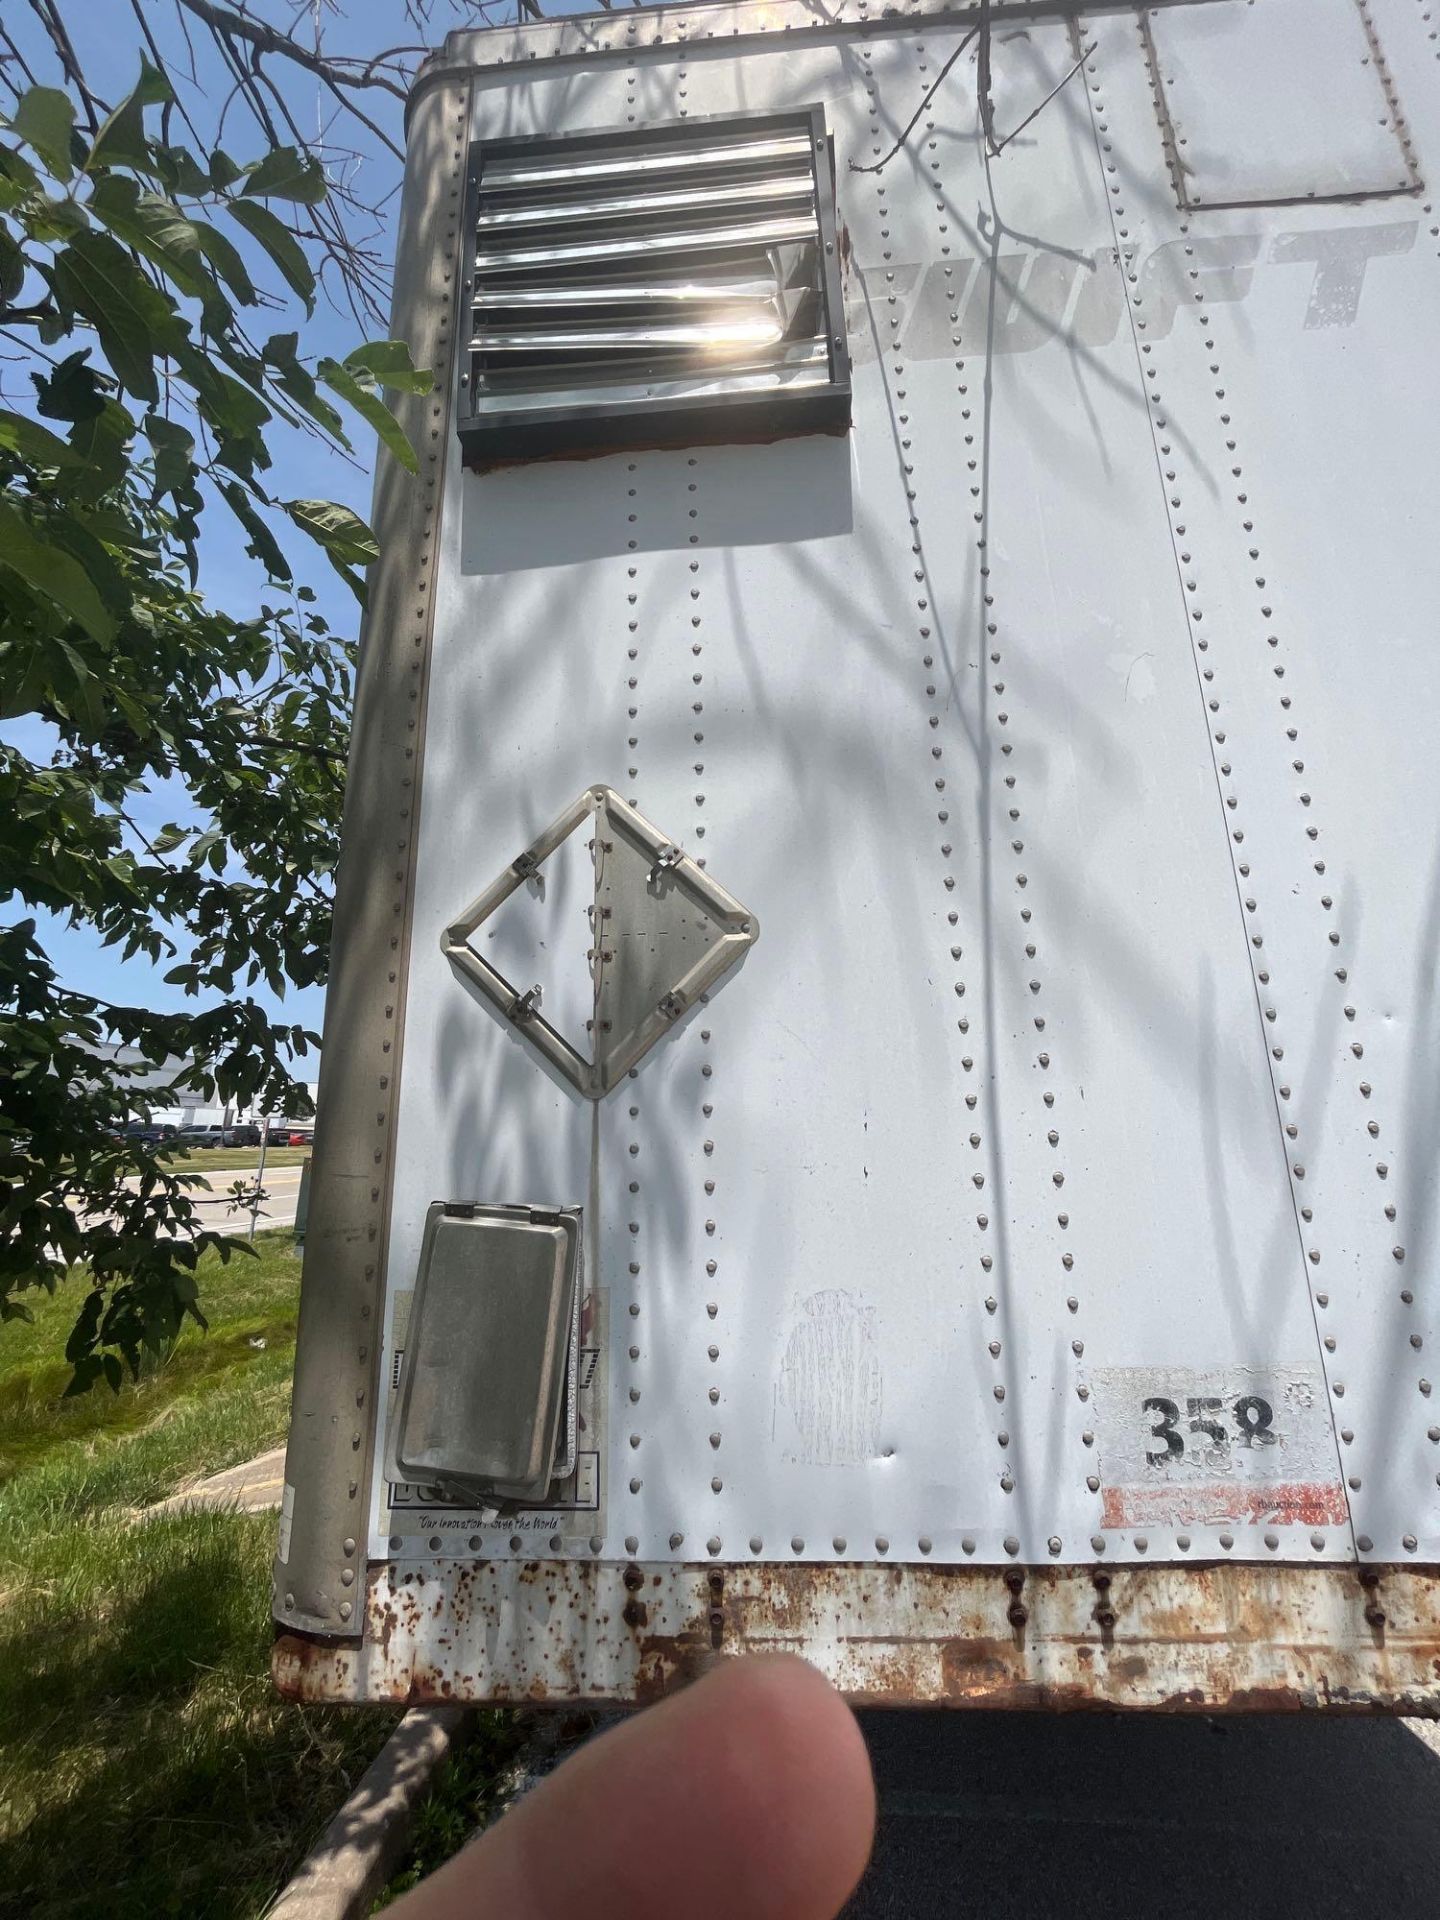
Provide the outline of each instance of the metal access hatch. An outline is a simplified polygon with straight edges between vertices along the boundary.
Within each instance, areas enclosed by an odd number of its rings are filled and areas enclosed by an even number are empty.
[[[1440,68],[1413,3],[1190,0],[1144,11],[737,4],[585,16],[452,37],[412,100],[395,329],[439,375],[435,394],[403,400],[421,474],[383,467],[340,875],[275,1610],[279,1683],[310,1699],[647,1699],[717,1652],[790,1647],[867,1701],[1212,1709],[1294,1705],[1434,1711],[1440,1696],[1440,1263],[1432,1193],[1440,1143],[1437,935],[1440,556],[1426,504],[1440,494],[1440,281],[1428,184],[1440,162]],[[456,409],[475,334],[470,155],[586,143],[604,167],[641,132],[667,164],[720,121],[816,121],[833,147],[836,288],[851,411],[845,434],[735,416],[468,467]]]
[[[486,1502],[545,1500],[554,1481],[574,1469],[574,1404],[567,1387],[574,1371],[579,1322],[580,1219],[576,1212],[438,1202],[428,1212],[404,1349],[399,1352],[389,1454],[389,1481],[431,1485],[439,1498],[457,1490]]]

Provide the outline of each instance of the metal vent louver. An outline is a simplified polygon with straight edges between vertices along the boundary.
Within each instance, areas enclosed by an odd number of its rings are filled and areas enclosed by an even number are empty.
[[[850,417],[849,366],[843,331],[831,153],[820,107],[784,114],[701,119],[633,130],[476,143],[471,149],[468,228],[473,240],[472,266],[462,295],[471,328],[462,361],[459,430],[468,464],[483,466],[527,457],[641,444],[675,445],[846,429]]]

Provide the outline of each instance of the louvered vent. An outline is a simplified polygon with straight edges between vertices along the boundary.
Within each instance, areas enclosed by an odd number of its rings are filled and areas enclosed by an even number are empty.
[[[471,335],[463,361],[459,432],[471,466],[622,446],[772,438],[799,432],[844,430],[849,420],[849,365],[843,335],[831,152],[820,107],[789,114],[686,121],[647,129],[478,143],[471,152],[469,197],[473,276],[466,287]]]

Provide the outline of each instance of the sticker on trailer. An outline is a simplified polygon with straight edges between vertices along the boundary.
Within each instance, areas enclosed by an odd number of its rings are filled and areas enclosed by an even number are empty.
[[[1324,1526],[1344,1525],[1348,1517],[1323,1382],[1317,1371],[1304,1369],[1123,1368],[1099,1369],[1092,1380],[1097,1447],[1106,1527],[1212,1523]]]

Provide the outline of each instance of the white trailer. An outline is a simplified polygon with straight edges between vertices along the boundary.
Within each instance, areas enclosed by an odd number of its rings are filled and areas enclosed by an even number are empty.
[[[1436,1235],[1440,886],[1440,227],[1427,183],[1440,169],[1440,44],[1427,0],[1190,0],[1138,9],[746,0],[609,13],[451,36],[413,91],[394,322],[438,387],[400,405],[422,460],[418,482],[383,465],[342,857],[275,1602],[277,1682],[308,1699],[646,1699],[717,1650],[794,1648],[864,1701],[1206,1708],[1288,1704],[1432,1712],[1440,1695],[1440,1261]]]

